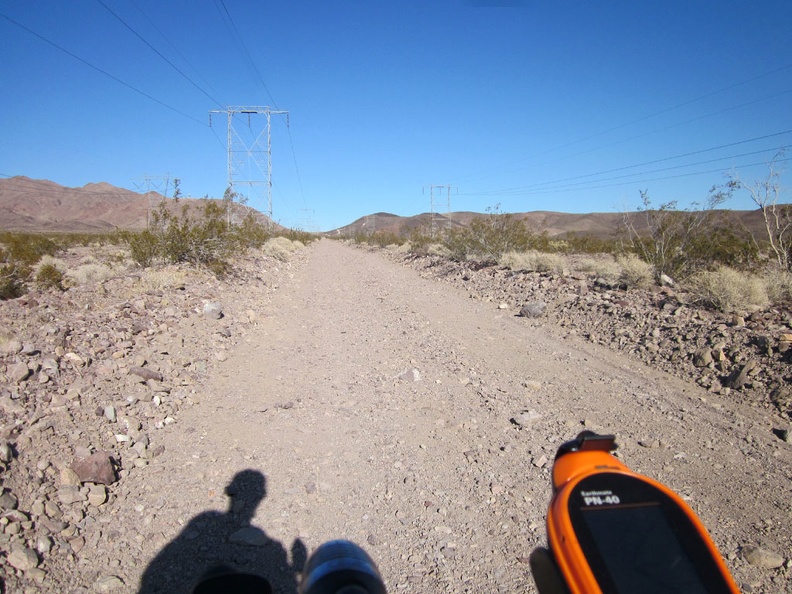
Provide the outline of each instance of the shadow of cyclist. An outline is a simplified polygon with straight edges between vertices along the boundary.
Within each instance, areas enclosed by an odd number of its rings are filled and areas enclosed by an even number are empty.
[[[224,492],[230,498],[227,512],[208,511],[195,516],[176,538],[165,546],[150,563],[142,577],[138,594],[190,594],[200,580],[207,575],[236,574],[238,580],[238,573],[253,574],[267,580],[276,594],[297,594],[296,578],[304,566],[307,551],[301,540],[297,538],[291,548],[291,564],[281,543],[268,537],[265,532],[251,523],[258,505],[266,496],[266,477],[257,470],[246,469],[236,474]],[[254,591],[267,592],[264,580],[258,580],[259,585],[265,587]]]

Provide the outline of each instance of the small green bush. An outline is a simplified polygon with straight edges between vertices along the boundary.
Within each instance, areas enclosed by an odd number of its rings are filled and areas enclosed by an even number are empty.
[[[26,292],[25,280],[29,275],[29,269],[18,264],[12,263],[0,264],[0,300],[4,300],[13,299],[21,296]]]
[[[3,232],[0,235],[0,243],[5,247],[3,260],[7,262],[17,262],[27,266],[31,266],[35,264],[45,255],[54,255],[58,250],[57,244],[50,239],[40,234]]]
[[[433,243],[433,238],[431,232],[427,227],[422,225],[414,228],[410,230],[408,238],[411,253],[419,255],[427,255],[429,246]]]
[[[714,307],[724,312],[745,311],[757,310],[766,307],[769,303],[769,297],[764,283],[761,278],[726,267],[721,267],[716,270],[699,272],[688,279],[687,287],[694,299],[706,305]]]
[[[64,276],[61,270],[55,265],[51,263],[47,263],[39,267],[35,277],[36,284],[39,288],[46,289],[53,288],[59,290],[64,290],[63,284]]]
[[[129,233],[126,237],[132,259],[140,266],[144,268],[152,266],[160,255],[161,251],[160,241],[154,234],[147,230],[137,233]]]
[[[281,235],[292,241],[300,242],[304,246],[309,244],[319,237],[315,234],[297,229],[289,229],[278,234]]]

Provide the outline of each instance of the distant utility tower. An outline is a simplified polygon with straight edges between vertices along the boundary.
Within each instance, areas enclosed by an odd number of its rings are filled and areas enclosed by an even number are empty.
[[[228,186],[241,195],[247,198],[248,203],[261,203],[266,195],[267,214],[272,220],[272,169],[271,146],[271,115],[285,115],[287,127],[289,123],[288,111],[274,110],[267,106],[261,107],[228,106],[225,110],[210,110],[209,115],[210,127],[212,113],[223,113],[227,115],[228,174],[227,178]]]
[[[435,214],[437,211],[436,207],[438,202],[442,200],[443,192],[446,196],[446,207],[445,212],[449,213],[451,209],[451,196],[452,190],[459,190],[455,187],[450,185],[437,185],[433,184],[429,186],[430,202],[430,233],[433,238],[435,234],[436,226]]]
[[[167,198],[169,189],[172,185],[173,180],[169,174],[159,175],[144,174],[143,176],[132,180],[136,190],[145,193],[153,191],[158,193]]]
[[[173,181],[170,174],[158,175],[144,174],[142,178],[138,178],[132,180],[136,190],[148,194],[148,205],[146,227],[149,228],[151,223],[151,217],[152,205],[150,192],[156,192],[167,198],[169,189]]]
[[[315,222],[315,209],[304,208],[298,210],[300,215],[297,222],[297,228],[307,232],[318,232],[319,229]]]

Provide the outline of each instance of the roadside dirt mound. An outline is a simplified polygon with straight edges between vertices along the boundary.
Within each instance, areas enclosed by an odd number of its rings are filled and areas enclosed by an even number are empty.
[[[267,576],[281,593],[294,593],[305,556],[326,540],[345,537],[363,545],[379,565],[390,592],[534,592],[526,558],[545,539],[544,516],[550,496],[550,470],[556,447],[585,428],[618,434],[621,458],[637,471],[663,481],[685,497],[707,525],[744,592],[789,592],[792,449],[772,432],[781,420],[772,410],[707,390],[584,338],[583,331],[558,333],[544,320],[516,317],[523,300],[501,310],[496,283],[489,301],[377,255],[323,239],[285,264],[260,256],[239,264],[237,276],[223,282],[187,271],[180,281],[147,288],[140,277],[127,276],[63,294],[39,294],[0,304],[0,322],[4,327],[0,405],[3,475],[0,570],[6,592],[187,592],[197,576],[220,562]],[[541,282],[523,276],[524,292]],[[572,310],[550,307],[553,316]]]

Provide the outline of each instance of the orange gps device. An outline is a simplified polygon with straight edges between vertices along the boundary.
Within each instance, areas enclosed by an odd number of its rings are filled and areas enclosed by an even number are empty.
[[[549,549],[536,549],[531,556],[531,568],[540,594],[568,593],[573,594],[680,594],[740,593],[715,545],[698,517],[678,495],[662,484],[632,471],[611,453],[616,449],[614,436],[582,432],[574,440],[564,443],[558,450],[552,472],[553,494],[547,516],[547,533]]]

